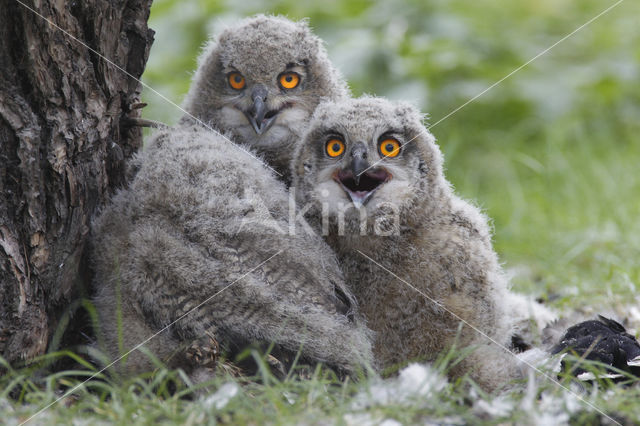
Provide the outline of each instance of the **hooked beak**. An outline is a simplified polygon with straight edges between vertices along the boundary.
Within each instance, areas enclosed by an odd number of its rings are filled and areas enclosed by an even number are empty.
[[[364,158],[360,156],[353,157],[350,167],[355,185],[358,186],[360,182],[361,177],[364,176],[364,172],[366,171],[369,166],[368,161]]]
[[[336,171],[333,175],[333,179],[338,182],[345,192],[347,193],[354,204],[358,209],[369,201],[377,189],[383,184],[390,180],[392,176],[385,168],[381,167],[373,169],[369,169],[369,165],[364,144],[358,144],[351,151],[352,160],[350,164],[347,168]]]
[[[257,134],[260,135],[266,132],[274,122],[279,111],[280,110],[274,110],[268,111],[265,103],[267,96],[267,90],[265,86],[261,85],[257,85],[253,90],[251,96],[253,101],[253,105],[249,111],[245,111],[245,115]]]

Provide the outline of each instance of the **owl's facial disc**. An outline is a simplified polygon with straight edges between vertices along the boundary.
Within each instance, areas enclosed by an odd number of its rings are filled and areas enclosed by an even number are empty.
[[[369,201],[379,187],[390,180],[392,176],[384,167],[364,171],[356,169],[359,167],[352,167],[347,169],[339,169],[333,174],[333,178],[342,188],[347,194],[358,209]]]

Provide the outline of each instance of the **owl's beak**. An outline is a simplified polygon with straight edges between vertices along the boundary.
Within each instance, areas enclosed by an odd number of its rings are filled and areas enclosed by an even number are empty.
[[[253,90],[251,94],[253,102],[252,108],[244,113],[258,135],[265,133],[272,125],[276,118],[278,111],[269,111],[265,102],[267,97],[267,90],[265,86],[261,85],[257,85]]]
[[[363,143],[359,142],[352,149],[350,154],[352,159],[351,164],[351,169],[353,173],[353,177],[356,186],[359,185],[360,178],[362,174],[366,171],[369,166],[367,159],[367,148]]]
[[[340,185],[347,194],[358,209],[369,201],[379,187],[390,180],[392,176],[385,168],[379,168],[368,170],[368,162],[365,161],[366,166],[352,161],[351,167],[346,169],[341,169],[334,173],[333,177]]]
[[[351,161],[348,167],[336,172],[333,177],[348,195],[354,204],[358,209],[368,201],[379,187],[386,182],[391,179],[391,175],[386,169],[382,167],[371,169],[368,160],[367,148],[364,143],[358,142],[353,147],[350,153]]]

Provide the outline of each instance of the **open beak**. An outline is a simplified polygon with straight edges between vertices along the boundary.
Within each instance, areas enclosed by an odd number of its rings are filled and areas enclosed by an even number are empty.
[[[383,167],[369,169],[369,166],[364,149],[364,145],[361,150],[357,145],[352,152],[352,160],[350,164],[347,168],[338,170],[333,174],[333,179],[340,184],[343,189],[348,195],[354,204],[358,209],[367,203],[379,187],[391,179],[392,175]]]
[[[268,110],[266,105],[267,91],[266,87],[262,85],[257,85],[252,92],[252,96],[253,104],[249,111],[245,111],[245,115],[257,134],[260,135],[266,132],[274,122],[278,114],[279,110]]]

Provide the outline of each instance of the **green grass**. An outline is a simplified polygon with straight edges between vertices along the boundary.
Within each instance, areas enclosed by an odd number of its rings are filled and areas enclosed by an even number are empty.
[[[632,127],[601,130],[576,120],[561,123],[537,136],[538,140],[529,141],[515,129],[507,135],[497,133],[491,142],[495,146],[492,150],[482,146],[466,147],[467,153],[461,153],[455,136],[451,144],[442,144],[448,160],[449,176],[464,193],[473,195],[494,221],[495,245],[507,267],[523,267],[525,275],[514,280],[518,289],[543,295],[553,294],[561,297],[561,307],[577,307],[595,303],[603,307],[602,301],[612,304],[623,302],[634,303],[635,283],[640,282],[638,255],[640,251],[640,182],[636,177],[637,160],[640,156],[640,145],[637,140],[637,129]]]
[[[604,418],[598,409],[602,409],[619,422],[640,418],[640,406],[635,402],[640,395],[637,379],[627,378],[625,386],[604,381],[593,385],[579,385],[564,375],[559,385],[532,373],[528,381],[496,396],[486,395],[465,378],[452,383],[442,379],[447,366],[456,361],[454,356],[435,363],[433,368],[410,367],[415,375],[401,373],[400,377],[382,380],[378,378],[339,381],[333,372],[321,366],[316,367],[310,378],[300,379],[294,375],[282,381],[278,380],[266,369],[261,369],[256,377],[239,379],[223,374],[211,381],[193,386],[183,372],[158,369],[153,373],[116,382],[101,374],[85,383],[81,383],[97,372],[91,367],[40,376],[35,369],[10,370],[1,378],[0,407],[5,425],[18,424],[28,420],[34,424],[98,424],[107,423],[126,424],[339,424],[378,424],[387,419],[406,424],[432,422],[454,424],[499,424],[505,421],[536,424],[551,420],[570,420],[576,424],[601,424]],[[70,355],[59,353],[57,358]]]
[[[494,245],[507,269],[514,271],[514,288],[549,300],[549,305],[566,312],[613,313],[628,321],[634,333],[640,326],[640,311],[636,289],[640,281],[640,137],[640,25],[640,3],[629,0],[432,129],[445,155],[448,177],[461,195],[478,203],[494,221]],[[187,90],[199,47],[216,24],[260,11],[285,13],[294,18],[308,17],[317,33],[326,39],[330,56],[343,71],[356,95],[366,92],[417,101],[433,123],[613,3],[599,0],[453,1],[318,2],[276,1],[269,8],[254,2],[228,2],[156,0],[150,21],[157,34],[144,81],[179,103]],[[581,424],[600,424],[601,416],[563,389],[538,377],[514,392],[492,397],[468,389],[467,383],[451,383],[423,394],[375,402],[365,396],[388,387],[401,395],[397,379],[338,382],[327,370],[317,370],[312,379],[280,382],[264,373],[259,380],[237,384],[238,393],[223,406],[208,400],[225,383],[236,383],[236,378],[222,377],[196,393],[179,372],[160,370],[151,378],[138,377],[117,385],[106,378],[94,379],[35,418],[34,424],[105,423],[138,424],[213,424],[378,423],[387,418],[406,424],[424,422],[489,424],[539,422],[544,418]],[[4,422],[16,425],[95,372],[86,362],[72,371],[10,370],[0,378],[0,412]],[[629,422],[640,418],[640,389],[637,382],[626,387],[601,384],[578,393],[594,405]],[[174,123],[181,113],[147,93],[145,117]],[[51,354],[50,359],[70,356],[66,354]]]

